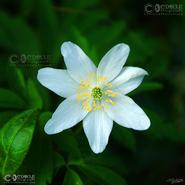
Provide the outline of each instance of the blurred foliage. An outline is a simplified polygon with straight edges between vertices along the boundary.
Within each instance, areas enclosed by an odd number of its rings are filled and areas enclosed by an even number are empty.
[[[0,63],[0,147],[0,183],[5,174],[35,174],[36,185],[56,184],[71,185],[135,185],[139,184],[146,185],[164,185],[169,178],[184,178],[185,164],[185,54],[185,16],[144,16],[144,5],[150,2],[143,1],[113,0],[93,0],[89,1],[85,0],[74,1],[70,0],[53,1],[49,0],[27,0],[9,1],[1,0],[0,21],[0,46],[1,50]],[[106,150],[101,154],[95,155],[90,149],[80,124],[57,135],[47,136],[43,130],[45,124],[62,99],[41,86],[36,79],[38,68],[49,66],[57,68],[65,68],[63,59],[60,53],[61,42],[68,40],[72,41],[80,46],[97,65],[106,51],[117,43],[124,42],[130,46],[131,51],[126,65],[142,67],[149,72],[142,85],[129,95],[146,111],[152,122],[150,129],[143,132],[138,132],[121,127],[115,124]],[[165,3],[175,3],[170,0]],[[180,2],[185,7],[184,0]]]

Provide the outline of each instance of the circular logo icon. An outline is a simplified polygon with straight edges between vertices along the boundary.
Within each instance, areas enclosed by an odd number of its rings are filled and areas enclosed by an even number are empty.
[[[22,54],[20,57],[20,59],[22,63],[26,63],[27,57],[25,54]]]
[[[145,13],[147,14],[151,14],[153,12],[154,8],[152,4],[146,4],[144,8]]]
[[[3,179],[7,182],[10,182],[11,180],[11,176],[12,175],[9,174],[5,175]]]
[[[17,180],[17,175],[15,174],[12,175],[12,180],[15,181]]]
[[[15,54],[14,54],[10,56],[9,59],[10,63],[14,64],[18,62],[18,56]]]
[[[157,13],[160,12],[160,5],[158,4],[155,5],[155,10]]]

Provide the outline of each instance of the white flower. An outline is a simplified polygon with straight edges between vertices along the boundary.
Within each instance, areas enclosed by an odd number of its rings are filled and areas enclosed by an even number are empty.
[[[83,128],[88,140],[90,146],[94,153],[101,153],[105,148],[108,142],[109,136],[113,126],[113,120],[120,125],[129,128],[137,130],[144,130],[150,127],[150,120],[141,108],[130,98],[126,94],[137,88],[141,83],[145,75],[149,74],[145,70],[137,67],[123,67],[128,56],[130,50],[128,45],[122,43],[115,46],[102,58],[98,67],[98,69],[84,52],[78,46],[71,42],[64,42],[61,47],[61,52],[64,58],[65,63],[67,67],[67,70],[55,69],[47,67],[39,70],[37,78],[41,84],[60,96],[67,98],[61,103],[53,114],[51,119],[47,123],[44,129],[47,134],[55,134],[72,127],[83,120]]]

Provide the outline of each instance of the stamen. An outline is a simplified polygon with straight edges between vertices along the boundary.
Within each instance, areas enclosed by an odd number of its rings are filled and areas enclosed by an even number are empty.
[[[115,92],[111,90],[107,90],[103,93],[105,94],[109,97],[114,97],[118,95],[120,93],[116,92]]]
[[[86,92],[78,92],[76,97],[78,101],[79,100],[83,100],[87,98],[88,97],[90,97],[90,94]]]
[[[93,81],[96,76],[95,74],[89,74],[87,79],[82,81],[81,82],[79,87],[77,90],[77,94],[76,96],[77,100],[82,102],[82,105],[83,109],[89,112],[91,111],[98,110],[102,109],[104,112],[104,108],[109,109],[111,105],[112,106],[116,105],[116,102],[113,101],[112,98],[117,96],[119,93],[112,90],[113,85],[109,81],[109,83],[106,82],[107,78],[103,76],[99,76],[97,79],[98,83],[100,87],[95,87],[90,91]],[[102,103],[104,102],[108,103],[106,104]],[[100,88],[101,86],[102,88],[102,89]]]
[[[105,86],[107,84],[106,80],[107,82],[107,78],[104,76],[98,76],[97,79],[97,84],[99,84],[101,86]]]
[[[90,101],[90,99],[86,99],[86,100],[82,102],[83,109],[90,112],[92,109]]]
[[[107,86],[110,88],[112,88],[113,84],[112,86],[112,83],[108,83]]]
[[[106,99],[105,102],[112,104],[113,106],[116,105],[116,101],[115,103],[114,101],[110,99]]]

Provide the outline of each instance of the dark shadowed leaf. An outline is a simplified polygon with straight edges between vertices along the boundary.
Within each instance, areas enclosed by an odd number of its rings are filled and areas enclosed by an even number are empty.
[[[34,1],[30,0],[21,0],[21,4],[19,5],[21,5],[20,10],[21,8],[21,15],[24,16],[28,16],[33,8],[34,7],[33,4],[34,6]]]
[[[70,169],[68,169],[65,175],[63,185],[83,185],[83,183],[80,177],[74,170]]]
[[[20,109],[24,109],[26,106],[25,102],[16,94],[12,91],[8,90],[9,89],[0,88],[0,108]]]
[[[124,179],[120,175],[108,168],[96,165],[89,165],[83,164],[80,166],[82,173],[83,173],[93,181],[98,184],[105,185],[126,185],[126,183]]]
[[[74,133],[69,129],[64,131],[63,132],[58,134],[53,137],[54,141],[58,147],[61,152],[67,154],[69,159],[72,158],[80,158],[81,154],[78,144],[78,143],[75,137],[74,138]]]
[[[163,88],[163,84],[156,82],[145,82],[143,83],[135,90],[128,94],[130,95],[134,95],[142,92],[149,91],[159,90]]]
[[[168,122],[167,123],[161,115],[160,117],[157,113],[150,111],[148,113],[152,121],[151,127],[147,133],[148,136],[158,139],[167,139],[167,140],[179,143],[184,143],[185,141],[185,135],[183,130],[179,129],[176,128],[172,123]]]
[[[30,107],[35,108],[42,108],[42,99],[33,80],[32,79],[28,79],[27,86],[28,99]]]
[[[7,74],[9,87],[13,90],[20,94],[21,97],[26,98],[26,83],[22,72],[18,67],[14,67],[12,66],[11,68],[9,67],[8,66],[6,72]]]
[[[43,127],[51,115],[51,113],[49,112],[45,112],[40,115],[39,120],[39,124],[37,125],[33,140],[28,155],[27,155],[21,168],[20,169],[20,173],[29,174],[34,174],[36,179],[35,180],[36,184],[39,185],[44,185],[51,184],[54,168],[53,159],[53,155],[52,146],[48,136],[44,133]]]
[[[54,160],[54,167],[55,175],[57,173],[60,168],[61,167],[66,165],[65,161],[63,157],[63,156],[56,152],[55,152],[53,156]]]
[[[120,126],[119,126],[115,124],[112,132],[113,138],[116,142],[122,146],[129,148],[131,150],[135,150],[136,144],[135,137],[131,130],[129,130]]]
[[[0,23],[1,27],[0,36],[0,46],[4,48],[7,48],[13,52],[17,52],[16,56],[20,57],[23,54],[38,54],[38,53],[40,49],[39,43],[35,34],[29,26],[22,20],[21,19],[9,16],[9,15],[2,11],[0,11]],[[21,61],[16,61],[19,62]]]
[[[35,2],[35,10],[36,14],[34,15],[38,18],[36,19],[37,21],[39,30],[38,30],[43,43],[43,48],[50,51],[54,48],[52,48],[53,44],[55,45],[56,40],[56,35],[58,31],[57,26],[57,18],[55,14],[54,8],[51,0],[40,0]]]
[[[18,112],[12,111],[4,111],[0,113],[0,127],[1,127],[5,124],[7,124],[5,123],[11,119],[11,118],[17,114],[18,114]]]
[[[74,38],[75,43],[81,47],[82,49],[83,47],[83,50],[95,64],[96,65],[98,66],[99,61],[98,60],[97,52],[96,48],[89,44],[88,40],[86,39],[76,27],[72,27],[72,35]]]

